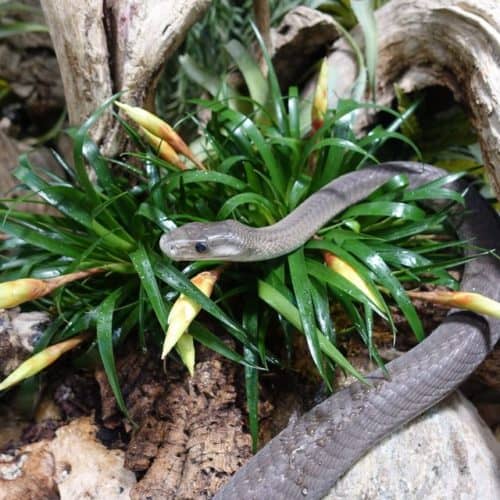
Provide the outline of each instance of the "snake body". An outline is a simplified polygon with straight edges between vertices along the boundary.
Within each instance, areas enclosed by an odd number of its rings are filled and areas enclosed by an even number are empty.
[[[371,385],[356,383],[330,397],[284,429],[231,478],[215,498],[219,500],[322,498],[345,472],[372,447],[387,435],[441,400],[471,374],[493,348],[500,337],[500,320],[453,310],[434,332],[412,350],[387,365],[389,379],[378,370],[368,375]],[[409,177],[410,187],[415,188],[445,175],[443,170],[431,166],[408,162],[393,162],[370,167],[338,178],[313,195],[290,214],[278,223],[262,229],[251,228],[229,221],[206,224],[187,224],[162,237],[161,249],[177,260],[200,259],[199,253],[212,259],[238,260],[238,247],[243,261],[271,258],[291,251],[302,244],[335,215],[367,196],[395,175],[403,173]],[[474,189],[470,188],[465,195],[466,207],[452,221],[460,238],[470,240],[479,247],[500,250],[500,223],[498,217]],[[500,261],[492,255],[485,255],[466,264],[461,284],[462,290],[480,293],[500,301]],[[462,190],[465,184],[458,182],[451,187]],[[228,256],[217,254],[217,249],[228,252]]]

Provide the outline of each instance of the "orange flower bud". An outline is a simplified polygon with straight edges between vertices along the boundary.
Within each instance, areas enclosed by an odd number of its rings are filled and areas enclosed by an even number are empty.
[[[172,164],[181,170],[187,170],[187,166],[181,160],[174,149],[164,140],[151,133],[140,125],[140,129],[146,139],[153,147],[161,158]]]

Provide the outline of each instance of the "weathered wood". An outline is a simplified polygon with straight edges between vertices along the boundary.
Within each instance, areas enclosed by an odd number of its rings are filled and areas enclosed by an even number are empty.
[[[112,94],[112,81],[108,62],[109,58],[103,8],[104,2],[97,0],[89,0],[85,2],[73,2],[69,0],[42,0],[41,3],[50,32],[58,61],[63,83],[70,124],[80,124],[95,110],[97,106]],[[93,130],[94,139],[98,140],[106,134],[111,122],[111,117],[109,113],[104,115]]]
[[[188,29],[204,13],[211,0],[119,0],[75,2],[71,0],[42,0],[41,2],[60,66],[66,97],[70,122],[78,125],[107,98],[117,91],[125,90],[124,101],[136,105],[143,106],[154,93],[156,80],[165,62],[182,42]],[[115,153],[121,141],[117,130],[113,128],[112,116],[108,113],[102,117],[92,132],[95,140],[103,146],[103,151],[108,154]]]
[[[282,88],[286,93],[289,86],[300,84],[312,69],[312,64],[327,53],[328,48],[339,36],[334,20],[328,15],[304,6],[299,6],[287,13],[277,28],[272,30],[272,38],[273,54],[272,59],[274,68],[278,76]]]
[[[388,103],[394,95],[393,87],[396,82],[406,93],[433,85],[440,85],[448,87],[469,112],[473,125],[477,131],[486,168],[498,198],[500,199],[500,10],[497,0],[421,0],[417,2],[409,0],[393,0],[377,11],[379,63],[377,69],[377,102]],[[346,42],[342,40],[336,43],[329,59],[332,69],[341,71],[335,88],[330,89],[332,101],[347,94],[356,77],[356,63],[352,52]],[[363,46],[362,36],[358,28],[353,34],[358,43]]]

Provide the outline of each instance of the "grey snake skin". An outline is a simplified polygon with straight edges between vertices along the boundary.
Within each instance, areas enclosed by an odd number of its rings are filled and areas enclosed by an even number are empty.
[[[368,376],[372,386],[356,383],[330,397],[281,432],[235,474],[216,496],[216,500],[267,500],[318,499],[326,495],[338,479],[372,447],[386,436],[440,401],[469,376],[494,347],[500,336],[500,320],[460,311],[451,311],[444,322],[421,343],[386,366],[391,378],[387,380],[378,369]],[[391,162],[370,167],[341,177],[326,186],[308,199],[289,216],[275,225],[259,231],[261,236],[271,232],[269,241],[289,251],[306,241],[317,229],[342,210],[364,198],[397,173],[408,174],[411,187],[416,187],[447,174],[443,170],[427,165],[408,162]],[[478,247],[500,250],[500,225],[498,216],[474,189],[467,190],[465,210],[460,210],[452,221],[460,237],[471,240]],[[498,301],[500,297],[500,262],[493,255],[479,257],[465,266],[460,289],[480,293]],[[457,182],[452,188],[464,190],[464,182]],[[318,210],[322,213],[317,220]]]

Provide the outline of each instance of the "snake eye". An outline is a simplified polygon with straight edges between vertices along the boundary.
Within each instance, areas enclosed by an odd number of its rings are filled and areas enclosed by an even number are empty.
[[[207,251],[208,250],[208,246],[204,243],[202,242],[198,242],[195,244],[195,248],[196,252],[201,253],[203,253]]]

